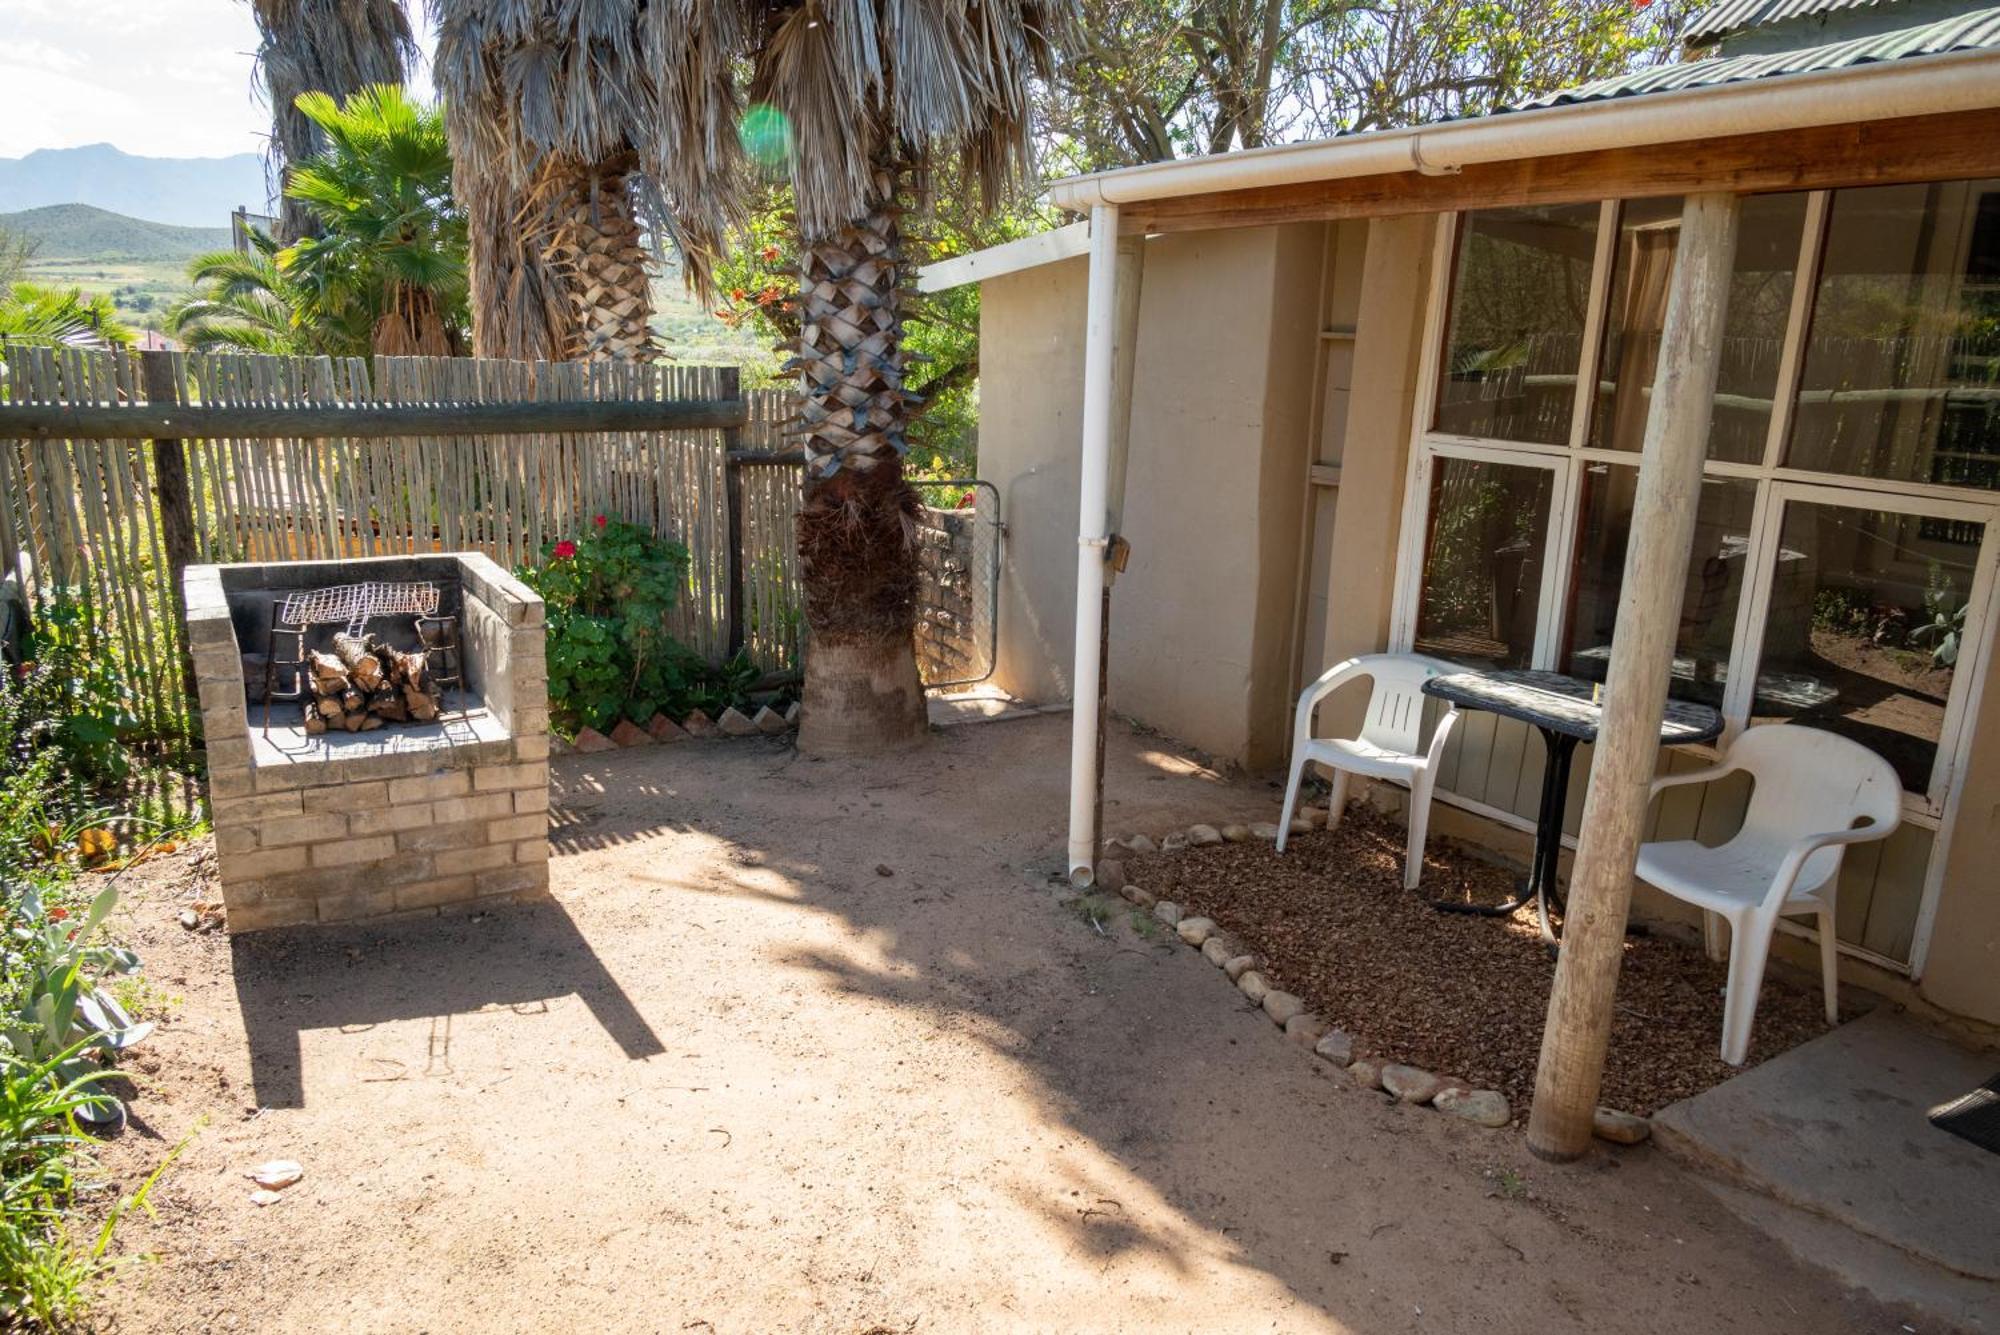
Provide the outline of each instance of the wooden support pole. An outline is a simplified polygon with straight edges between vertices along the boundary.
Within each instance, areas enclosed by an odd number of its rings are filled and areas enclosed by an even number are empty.
[[[1529,1130],[1529,1149],[1553,1162],[1576,1159],[1588,1148],[1610,1032],[1634,872],[1649,801],[1699,495],[1736,244],[1738,207],[1736,196],[1705,192],[1685,199],[1636,491],[1601,719],[1564,923],[1564,937],[1543,1036]]]
[[[727,566],[726,612],[727,618],[727,656],[732,659],[742,650],[746,641],[746,628],[744,623],[743,508],[741,465],[734,457],[741,452],[742,434],[740,424],[724,428],[724,468],[726,523],[725,535]],[[720,391],[726,399],[740,400],[740,370],[736,366],[720,368]]]
[[[183,577],[188,566],[196,561],[196,547],[192,500],[183,440],[177,437],[155,437],[152,442],[155,491],[160,520],[162,545],[182,649],[182,668],[187,699],[192,702],[196,693],[195,669],[188,645]],[[168,350],[141,352],[141,386],[150,405],[179,406],[185,389],[178,355]]]

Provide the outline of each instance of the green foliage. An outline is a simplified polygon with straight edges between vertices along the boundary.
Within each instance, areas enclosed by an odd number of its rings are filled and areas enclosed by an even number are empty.
[[[548,543],[541,566],[520,569],[519,576],[544,597],[547,606],[549,698],[558,726],[608,728],[621,716],[643,720],[668,707],[687,686],[692,655],[669,636],[664,622],[683,589],[690,564],[687,548],[621,520],[599,514],[579,536]]]
[[[1928,619],[1911,630],[1907,636],[1909,643],[1921,645],[1929,642],[1932,665],[1939,668],[1952,668],[1956,665],[1966,618],[1966,603],[1957,594],[1952,579],[1942,576],[1934,562],[1924,600],[1924,612]]]
[[[53,742],[73,775],[97,786],[113,785],[129,777],[131,763],[121,743],[136,734],[141,725],[129,685],[112,654],[105,652],[92,631],[96,621],[94,602],[87,591],[73,588],[44,591],[28,650],[30,655],[11,685],[0,685],[0,710],[7,710],[9,699],[19,699],[14,724],[0,732],[0,742],[34,749],[44,741]]]
[[[133,331],[119,320],[113,301],[103,294],[84,294],[79,288],[59,289],[18,281],[0,293],[0,336],[89,347],[131,344],[134,340]]]
[[[276,243],[262,233],[250,233],[251,251],[221,250],[199,255],[188,264],[187,276],[193,289],[169,307],[165,323],[167,332],[194,351],[234,351],[270,354],[291,354],[314,350],[315,339],[296,325],[299,294],[278,266]]]
[[[106,885],[79,919],[64,906],[46,904],[41,890],[24,884],[8,891],[6,938],[0,966],[10,1010],[0,1018],[0,1034],[20,1058],[39,1065],[54,1062],[55,1079],[64,1085],[81,1080],[100,1067],[96,1055],[124,1050],[149,1036],[154,1025],[134,1021],[110,990],[99,985],[108,976],[136,974],[140,962],[130,949],[97,942],[94,938],[119,899],[115,885]],[[99,1089],[77,1107],[77,1115],[90,1122],[113,1122],[121,1116],[119,1102]]]
[[[65,1083],[57,1073],[67,1054],[33,1062],[0,1048],[0,1316],[47,1330],[73,1314],[81,1306],[90,1271],[68,1244],[62,1217],[89,1142],[78,1127],[78,1112],[103,1097],[95,1087],[111,1073],[101,1069]]]

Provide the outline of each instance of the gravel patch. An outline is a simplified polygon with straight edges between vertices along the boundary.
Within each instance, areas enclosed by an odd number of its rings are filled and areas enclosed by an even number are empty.
[[[1515,875],[1433,837],[1419,893],[1401,889],[1402,828],[1378,814],[1356,805],[1336,831],[1292,835],[1282,856],[1266,842],[1222,843],[1132,859],[1131,878],[1195,915],[1210,919],[1259,958],[1257,971],[1270,988],[1296,995],[1328,1023],[1354,1036],[1355,1053],[1417,1067],[1502,1092],[1520,1115],[1528,1109],[1554,966],[1539,943],[1531,907],[1503,920],[1438,912],[1424,903],[1424,896],[1497,904],[1510,896]],[[1644,1116],[1738,1074],[1718,1058],[1725,970],[1691,945],[1659,936],[1628,937],[1601,1104]],[[1771,971],[1765,978],[1748,1065],[1757,1064],[1825,1031],[1818,996]]]

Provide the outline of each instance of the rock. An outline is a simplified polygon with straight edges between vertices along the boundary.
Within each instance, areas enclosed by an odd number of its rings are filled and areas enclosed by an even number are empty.
[[[569,740],[564,738],[560,734],[550,731],[550,752],[552,756],[560,756],[574,753],[575,747]]]
[[[1204,958],[1217,968],[1224,968],[1234,955],[1234,945],[1219,935],[1211,934],[1202,943],[1201,950]]]
[[[1328,809],[1307,807],[1299,813],[1299,817],[1311,828],[1317,830],[1325,827],[1328,822]]]
[[[1281,1028],[1305,1011],[1304,1001],[1290,993],[1277,990],[1269,990],[1261,999],[1261,1004],[1268,1017]]]
[[[1347,1074],[1357,1087],[1368,1090],[1381,1089],[1381,1068],[1377,1063],[1366,1060],[1352,1062],[1346,1069]]]
[[[1137,885],[1128,884],[1119,892],[1126,900],[1143,909],[1151,909],[1156,903],[1156,897],[1149,891]]]
[[[789,731],[789,727],[782,715],[767,705],[759,709],[751,721],[756,730],[766,735],[783,735]]]
[[[1491,1128],[1506,1127],[1511,1121],[1511,1110],[1505,1097],[1495,1090],[1470,1090],[1453,1087],[1441,1090],[1434,1097],[1432,1106],[1480,1126]]]
[[[1124,864],[1121,860],[1108,859],[1098,862],[1094,872],[1094,885],[1109,893],[1118,893],[1127,882]]]
[[[1224,841],[1232,843],[1244,843],[1250,838],[1250,831],[1248,826],[1240,823],[1232,823],[1221,827],[1220,834]]]
[[[1252,968],[1241,973],[1236,979],[1237,987],[1251,1002],[1260,1004],[1271,989],[1269,983],[1261,973]]]
[[[1352,1035],[1337,1029],[1328,1029],[1314,1044],[1314,1054],[1335,1065],[1343,1068],[1352,1064],[1354,1043]]]
[[[894,875],[893,869],[886,864],[877,864],[875,871],[878,876],[886,878]]]
[[[1650,1121],[1646,1118],[1601,1106],[1594,1109],[1592,1125],[1594,1134],[1599,1138],[1622,1145],[1636,1145],[1648,1140],[1651,1132]]]
[[[1288,828],[1290,834],[1297,835],[1312,833],[1317,827],[1302,817],[1294,817]]]
[[[1140,834],[1132,836],[1128,842],[1128,847],[1133,854],[1150,854],[1160,851],[1158,845],[1147,836]]]
[[[1284,1031],[1287,1038],[1309,1049],[1313,1049],[1327,1029],[1326,1023],[1318,1017],[1309,1013],[1301,1013],[1294,1016],[1285,1023]]]
[[[200,915],[190,908],[183,908],[177,916],[181,927],[191,931],[196,929],[200,924]]]
[[[598,753],[618,749],[618,744],[608,737],[592,728],[585,727],[578,732],[573,744],[575,751],[582,753]]]
[[[786,710],[783,717],[788,728],[797,729],[801,713],[801,704],[795,701]]]
[[[1244,973],[1254,968],[1256,961],[1255,955],[1244,953],[1233,957],[1224,962],[1223,969],[1232,981],[1238,981]]]
[[[1157,919],[1170,926],[1176,926],[1182,919],[1184,911],[1181,906],[1171,900],[1157,900],[1151,910]]]
[[[1166,853],[1172,853],[1180,851],[1188,847],[1189,843],[1187,833],[1180,831],[1173,831],[1163,837],[1160,843],[1160,851]]]
[[[1213,826],[1205,824],[1196,824],[1189,827],[1187,833],[1188,842],[1194,846],[1211,846],[1223,842],[1221,833]]]
[[[260,1165],[249,1175],[260,1187],[274,1191],[279,1191],[297,1183],[303,1176],[303,1168],[298,1162],[290,1160],[271,1160]]]
[[[740,737],[755,735],[758,730],[754,722],[735,707],[726,707],[716,721],[717,727],[725,736]]]
[[[633,747],[653,744],[655,740],[646,729],[628,719],[621,719],[614,727],[609,735],[610,740],[620,747]]]
[[[1279,835],[1279,828],[1276,824],[1265,822],[1259,822],[1249,826],[1249,834],[1257,839],[1267,842],[1275,842]]]
[[[654,741],[663,744],[671,744],[689,740],[689,734],[679,725],[662,713],[656,713],[647,725],[647,731]]]
[[[1434,1074],[1415,1067],[1392,1063],[1382,1067],[1380,1073],[1382,1087],[1405,1103],[1422,1104],[1430,1102],[1444,1086],[1444,1082]]]
[[[1176,926],[1177,933],[1182,940],[1191,946],[1202,947],[1217,927],[1211,919],[1203,917],[1184,917]]]
[[[694,710],[682,722],[681,726],[691,738],[700,739],[710,738],[717,735],[717,729],[713,720],[702,710]]]
[[[259,1207],[264,1207],[276,1203],[282,1199],[281,1194],[276,1191],[260,1188],[250,1194],[249,1199],[252,1204]]]

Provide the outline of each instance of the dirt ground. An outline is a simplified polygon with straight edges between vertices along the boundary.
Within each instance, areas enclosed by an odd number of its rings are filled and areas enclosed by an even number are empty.
[[[127,1190],[181,1137],[196,1134],[158,1195],[159,1219],[129,1222],[119,1248],[154,1254],[125,1272],[104,1303],[106,1325],[124,1331],[1216,1331],[1771,1332],[1896,1331],[1897,1317],[1788,1262],[1652,1150],[1601,1152],[1571,1168],[1539,1164],[1514,1131],[1488,1132],[1358,1091],[1280,1035],[1192,950],[1141,939],[1122,920],[1103,936],[1051,889],[1064,827],[1067,718],[1044,716],[939,733],[921,753],[873,765],[807,762],[764,738],[560,760],[553,905],[484,915],[227,939],[174,926],[170,861],[138,887],[124,925],[158,987],[180,1001],[131,1066],[142,1085],[133,1127],[103,1158]],[[1227,782],[1148,738],[1114,731],[1107,824],[1140,830],[1203,817],[1268,818],[1278,797],[1264,782]],[[275,1156],[302,1161],[306,1177],[268,1209],[252,1205],[247,1171]]]

